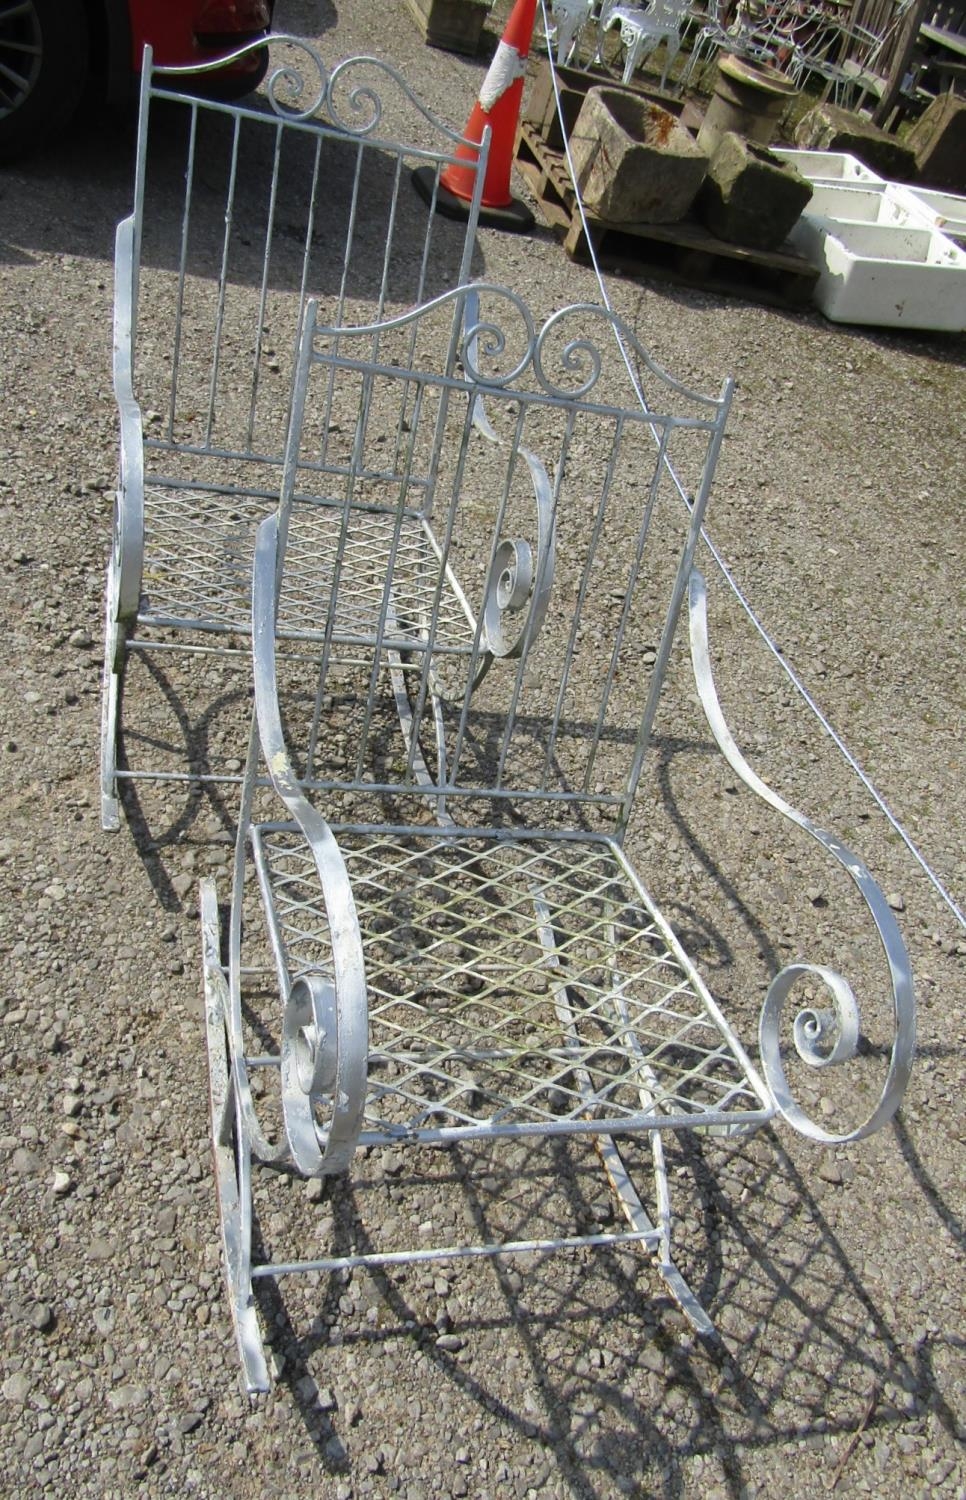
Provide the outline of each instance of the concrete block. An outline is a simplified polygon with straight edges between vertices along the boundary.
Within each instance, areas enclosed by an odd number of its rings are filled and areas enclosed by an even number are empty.
[[[492,0],[407,0],[408,7],[426,43],[443,49],[470,55],[477,54],[484,23],[491,7]]]
[[[636,222],[673,223],[686,216],[703,181],[708,160],[685,129],[663,108],[633,95],[609,88],[592,88],[588,93],[574,127],[571,144],[578,185],[588,209],[598,218],[614,223]]]
[[[885,178],[907,181],[914,179],[916,172],[916,160],[913,152],[905,145],[859,116],[830,104],[820,104],[802,116],[795,132],[795,145],[806,149],[846,153],[856,157],[874,172]]]
[[[699,209],[706,226],[721,239],[753,248],[776,249],[784,242],[812,195],[811,184],[792,166],[785,163],[766,149],[734,133],[726,133],[712,159],[699,198]]]
[[[906,144],[915,154],[917,179],[925,185],[959,194],[966,192],[966,99],[947,93],[933,100],[906,137]]]

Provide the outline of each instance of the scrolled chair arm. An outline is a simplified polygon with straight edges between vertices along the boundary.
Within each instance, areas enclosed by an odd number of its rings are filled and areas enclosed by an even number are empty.
[[[547,613],[555,569],[555,524],[552,486],[545,466],[533,451],[521,444],[518,451],[527,465],[536,504],[537,522],[536,557],[527,539],[499,539],[494,553],[484,593],[482,634],[483,654],[474,682],[474,689],[480,684],[495,659],[518,659],[537,637]],[[477,346],[482,332],[492,331],[480,323],[479,294],[471,290],[465,299],[465,364],[468,373],[476,374]],[[481,395],[474,399],[472,418],[474,428],[487,441],[499,445],[502,440],[489,421]]]
[[[868,1137],[888,1122],[900,1104],[910,1075],[915,1045],[915,1000],[909,958],[896,921],[882,892],[863,862],[834,836],[824,831],[779,796],[752,770],[736,744],[724,718],[714,685],[708,645],[706,591],[703,577],[693,569],[689,584],[689,623],[692,664],[699,698],[715,741],[731,768],[765,803],[812,836],[849,874],[871,913],[891,977],[894,1035],[888,1070],[878,1103],[860,1125],[839,1134],[826,1131],[806,1114],[792,1096],[781,1054],[780,1029],[782,1014],[797,980],[808,976],[825,986],[832,1008],[804,1007],[793,1022],[793,1038],[797,1054],[814,1069],[844,1064],[856,1055],[859,1037],[859,1010],[852,988],[844,977],[826,966],[798,962],[785,967],[771,980],[759,1022],[759,1042],[763,1071],[779,1112],[802,1134],[822,1144],[842,1144]]]
[[[368,1049],[367,989],[361,933],[347,868],[335,837],[324,818],[306,799],[286,747],[279,709],[275,643],[276,605],[278,581],[278,519],[273,514],[260,524],[257,534],[253,575],[252,610],[256,713],[261,747],[274,786],[311,850],[320,882],[332,953],[332,974],[310,971],[295,978],[284,1001],[281,1055],[281,1092],[286,1132],[294,1164],[306,1175],[326,1175],[347,1170],[361,1130],[367,1087]],[[324,1096],[329,1123],[324,1133],[316,1125],[316,1107]]]
[[[118,487],[116,492],[112,566],[110,572],[110,587],[114,595],[112,606],[120,620],[134,620],[140,604],[144,543],[144,445],[142,417],[133,387],[133,347],[136,313],[135,220],[131,215],[118,223],[115,240],[115,287],[113,341],[113,384],[119,415],[120,438]]]

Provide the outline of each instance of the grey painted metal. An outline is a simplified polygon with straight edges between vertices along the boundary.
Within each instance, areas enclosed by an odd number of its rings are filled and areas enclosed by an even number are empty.
[[[887,962],[890,979],[894,1034],[887,1073],[878,1102],[863,1123],[840,1133],[829,1132],[808,1117],[793,1097],[783,1065],[780,1032],[781,1015],[797,981],[810,977],[819,981],[831,997],[831,1010],[807,1007],[798,1013],[793,1028],[794,1047],[803,1061],[814,1069],[840,1065],[855,1058],[859,1039],[859,1008],[847,979],[826,966],[808,963],[791,964],[777,974],[770,985],[760,1018],[759,1043],[765,1075],[780,1112],[803,1134],[821,1143],[838,1144],[859,1140],[881,1128],[896,1113],[908,1082],[915,1048],[915,1000],[910,961],[893,912],[865,864],[837,838],[821,829],[777,794],[752,770],[733,739],[720,707],[712,675],[707,630],[705,584],[697,571],[691,574],[689,602],[690,634],[695,679],[702,706],[719,748],[734,771],[766,803],[813,838],[848,873],[869,910]]]
[[[170,651],[180,638],[188,651],[204,641],[213,656],[233,651],[230,636],[247,633],[251,563],[256,526],[277,507],[300,326],[307,300],[316,296],[334,321],[374,320],[421,302],[442,287],[467,281],[490,140],[470,143],[423,105],[398,71],[375,57],[348,58],[330,69],[300,37],[273,36],[270,41],[272,64],[261,93],[251,103],[231,105],[178,93],[181,69],[155,67],[149,48],[143,60],[133,213],[118,225],[115,252],[114,383],[120,423],[120,468],[107,588],[101,756],[102,821],[117,827],[119,784],[125,779],[214,782],[227,774],[219,767],[192,770],[186,755],[135,759],[138,703],[128,691],[123,719],[135,732],[120,755],[122,686],[132,651]],[[457,226],[434,213],[441,174],[467,144],[476,151],[476,163],[460,162],[475,183],[465,226]],[[381,226],[384,251],[377,265],[358,250],[362,234],[372,243],[374,220]],[[407,183],[416,169],[430,185],[428,210]],[[369,538],[377,550],[383,541],[372,524]]]
[[[712,1332],[710,1320],[674,1264],[663,1132],[672,1129],[741,1133],[773,1117],[773,1096],[623,850],[730,400],[730,383],[711,399],[668,377],[615,315],[591,304],[562,309],[538,329],[523,301],[508,289],[476,282],[374,323],[325,325],[314,302],[306,307],[277,512],[258,526],[251,597],[256,716],[244,777],[226,966],[207,986],[223,1018],[209,1035],[217,1078],[227,1049],[239,1180],[221,1192],[232,1305],[249,1387],[262,1388],[262,1371],[248,1351],[254,1281],[293,1273],[601,1244],[642,1244],[698,1332]],[[253,1256],[252,1170],[260,1165],[322,1176],[348,1169],[353,1149],[568,1137],[592,1137],[627,1229],[614,1235],[560,1233],[347,1254]],[[616,1137],[642,1132],[649,1138],[655,1217],[649,1214]],[[600,609],[602,588],[611,602],[607,631],[587,650],[584,634]],[[669,478],[671,451],[694,484],[689,511]],[[293,700],[283,650],[294,639],[302,656]]]
[[[669,1130],[743,1136],[779,1114],[818,1142],[854,1141],[880,1127],[896,1109],[911,1067],[915,1010],[907,956],[889,907],[862,862],[769,789],[744,761],[722,716],[711,673],[703,582],[693,564],[732,393],[698,394],[663,373],[614,313],[590,304],[563,309],[538,328],[523,301],[505,287],[472,282],[377,323],[326,325],[314,300],[305,307],[278,509],[257,527],[251,594],[255,708],[241,797],[225,965],[217,962],[208,910],[205,966],[213,1116],[226,1263],[238,1344],[250,1389],[264,1389],[268,1373],[253,1311],[255,1283],[283,1276],[606,1244],[640,1244],[698,1333],[712,1334],[710,1318],[675,1266],[664,1138]],[[859,1010],[847,981],[823,964],[789,963],[769,985],[759,1030],[763,1077],[625,851],[680,612],[687,601],[697,696],[725,761],[777,812],[806,832],[849,873],[870,912],[890,970],[895,1035],[883,1094],[861,1125],[835,1133],[816,1126],[793,1100],[780,1049],[781,1014],[799,980],[825,988],[831,1004],[803,1006],[790,1029],[798,1057],[811,1069],[855,1064],[860,1038]],[[557,1231],[305,1254],[256,1249],[255,1171],[333,1178],[363,1170],[367,1151],[591,1138],[628,1229],[618,1233]],[[646,1137],[653,1188],[645,1195],[625,1141]]]

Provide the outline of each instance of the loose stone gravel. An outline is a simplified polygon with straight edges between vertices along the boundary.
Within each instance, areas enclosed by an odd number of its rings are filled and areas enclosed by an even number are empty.
[[[0,1233],[3,1492],[12,1495],[264,1497],[659,1497],[966,1496],[963,1254],[964,932],[800,699],[703,552],[712,591],[712,643],[724,706],[740,744],[780,792],[858,847],[887,893],[911,951],[920,1005],[920,1056],[901,1116],[879,1136],[852,1148],[816,1148],[778,1127],[745,1142],[668,1141],[679,1264],[715,1318],[721,1342],[697,1341],[646,1262],[629,1255],[584,1253],[283,1285],[262,1307],[278,1383],[257,1403],[242,1394],[221,1271],[208,1130],[197,907],[198,878],[230,860],[230,803],[146,798],[144,823],[100,832],[97,784],[101,611],[115,472],[116,418],[110,381],[112,229],[131,202],[133,127],[83,126],[47,153],[0,172],[2,602],[8,637],[0,702],[2,939],[6,981],[0,999]],[[966,893],[963,796],[964,340],[856,329],[658,283],[609,279],[612,300],[666,369],[705,390],[734,373],[739,387],[709,513],[709,530],[761,620],[960,903]],[[777,826],[713,753],[679,652],[632,852],[750,1044],[769,973],[797,955],[856,972],[873,1014],[885,977],[862,910],[817,854]],[[275,21],[319,40],[325,56],[387,52],[444,119],[463,125],[486,65],[423,47],[403,0],[339,6],[282,0]],[[591,273],[570,264],[540,222],[529,239],[481,232],[475,272],[519,289],[539,313],[597,295]],[[590,1224],[613,1215],[589,1151],[498,1155],[467,1175],[480,1213],[504,1211],[521,1176],[551,1196],[573,1183]],[[388,1235],[412,1222],[461,1223],[465,1198],[429,1176],[415,1204],[406,1199],[404,1152],[366,1166]],[[344,1209],[330,1188],[294,1186],[275,1195],[273,1212],[325,1240]],[[823,1079],[814,1108],[833,1119],[841,1095]],[[497,36],[509,5],[499,0],[489,27]]]

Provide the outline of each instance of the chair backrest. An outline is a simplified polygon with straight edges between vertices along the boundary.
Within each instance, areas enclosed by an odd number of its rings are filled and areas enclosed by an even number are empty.
[[[234,455],[281,463],[300,326],[306,300],[314,296],[330,321],[376,320],[419,303],[469,276],[488,142],[469,143],[424,107],[397,71],[374,57],[353,57],[328,70],[313,49],[297,38],[271,38],[271,66],[261,93],[238,105],[190,96],[182,70],[156,67],[147,48],[143,64],[133,217],[120,225],[118,277],[130,279],[132,377],[150,446],[222,455]],[[445,219],[435,212],[441,174],[459,158],[462,184],[471,184],[465,224]],[[147,371],[167,366],[164,385],[151,385]]]
[[[730,402],[730,382],[716,398],[694,393],[661,370],[617,316],[594,304],[566,307],[537,329],[524,302],[505,288],[474,284],[444,295],[412,313],[365,328],[328,327],[310,306],[304,328],[280,512],[279,621],[300,618],[299,595],[310,573],[299,528],[327,517],[331,528],[325,568],[315,543],[312,582],[326,627],[315,642],[315,690],[290,714],[291,751],[299,772],[328,790],[399,797],[418,789],[421,759],[434,770],[455,820],[559,821],[621,829],[630,815]],[[416,731],[402,747],[385,673],[394,661]],[[367,575],[365,547],[380,526],[382,538]]]

